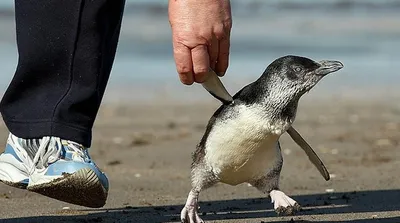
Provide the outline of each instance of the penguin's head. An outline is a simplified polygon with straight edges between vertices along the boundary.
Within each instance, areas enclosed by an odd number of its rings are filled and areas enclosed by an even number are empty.
[[[263,75],[268,79],[268,89],[271,91],[275,91],[274,93],[284,94],[287,99],[287,97],[294,98],[299,98],[306,92],[312,88],[327,74],[340,70],[343,66],[342,62],[326,60],[316,62],[308,58],[289,55],[277,59],[268,66]]]

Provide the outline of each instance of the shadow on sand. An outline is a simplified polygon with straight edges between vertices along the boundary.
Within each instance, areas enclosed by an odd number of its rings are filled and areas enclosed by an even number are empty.
[[[373,219],[365,219],[342,221],[318,221],[318,215],[333,214],[360,213],[396,211],[400,210],[400,190],[381,190],[379,191],[365,191],[340,193],[318,194],[294,196],[292,197],[302,205],[302,211],[295,216],[295,219],[311,215],[317,216],[312,221],[302,220],[293,220],[290,218],[283,218],[282,221],[273,221],[276,222],[321,222],[325,223],[330,222],[340,223],[345,222],[361,223],[384,222],[400,222],[400,217]],[[132,222],[139,223],[144,222],[148,223],[157,222],[179,222],[179,215],[182,205],[173,205],[169,206],[133,207],[127,207],[112,209],[88,209],[70,210],[55,215],[47,216],[6,219],[0,220],[0,222],[8,223],[21,222],[90,222]],[[264,221],[268,222],[268,218],[277,216],[273,209],[269,199],[261,198],[247,199],[216,201],[203,202],[199,203],[201,207],[200,214],[205,221],[243,219],[243,223],[244,221],[256,218],[264,218]]]

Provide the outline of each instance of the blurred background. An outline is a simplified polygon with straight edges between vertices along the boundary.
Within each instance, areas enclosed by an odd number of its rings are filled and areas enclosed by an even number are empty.
[[[383,222],[400,222],[400,196],[398,171],[400,164],[400,92],[397,88],[400,80],[400,0],[231,0],[233,17],[230,64],[227,74],[222,80],[232,94],[259,77],[267,66],[276,58],[290,54],[304,56],[316,60],[328,59],[341,61],[345,66],[342,70],[326,77],[308,94],[303,97],[298,110],[295,126],[326,164],[332,179],[326,183],[301,150],[285,133],[281,139],[285,162],[280,185],[301,204],[309,208],[300,220],[332,222],[371,222],[359,219],[383,218],[396,217]],[[90,211],[31,193],[0,185],[0,203],[7,204],[0,207],[0,217],[13,217],[55,215],[67,215],[63,220],[74,222],[115,222],[122,218],[121,222],[133,222],[159,222],[176,221],[190,187],[189,172],[191,154],[204,132],[208,120],[220,103],[209,95],[200,85],[186,86],[180,83],[173,60],[170,29],[167,13],[167,0],[127,0],[119,46],[107,91],[93,133],[93,149],[90,154],[97,163],[110,177],[111,187],[107,210]],[[232,222],[243,222],[242,218],[247,218],[246,222],[264,222],[265,218],[284,222],[271,211],[272,205],[249,198],[260,198],[260,193],[244,184],[236,187],[222,186],[211,188],[201,195],[201,199],[216,202],[202,207],[208,221],[228,218]],[[14,73],[18,57],[15,39],[14,0],[0,0],[0,98]],[[0,121],[0,146],[4,145],[8,131]],[[50,217],[41,217],[35,222],[56,222]],[[230,210],[241,214],[214,214]],[[153,209],[135,209],[152,205]]]
[[[366,96],[365,93],[374,96],[394,90],[399,81],[400,63],[397,62],[400,55],[400,1],[393,0],[270,0],[232,0],[233,22],[230,65],[227,74],[223,80],[229,90],[233,93],[260,75],[268,64],[278,57],[290,54],[302,55],[316,60],[333,59],[342,61],[346,67],[340,73],[330,76],[317,86],[319,93],[337,94],[349,96]],[[180,84],[175,69],[172,55],[171,36],[167,15],[167,0],[127,0],[126,8],[118,51],[105,100],[147,100],[151,97],[163,96],[185,100],[201,99],[209,96],[198,86],[189,88]],[[17,61],[13,1],[9,0],[0,0],[0,62],[0,93],[4,91],[13,74]],[[133,90],[146,90],[146,94],[125,94]]]

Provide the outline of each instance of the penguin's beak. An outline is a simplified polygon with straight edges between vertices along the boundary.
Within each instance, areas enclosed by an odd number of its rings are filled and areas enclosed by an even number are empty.
[[[328,74],[339,70],[342,68],[343,68],[343,64],[341,62],[337,61],[334,61],[324,60],[319,62],[320,66],[315,72],[317,75],[324,76]]]

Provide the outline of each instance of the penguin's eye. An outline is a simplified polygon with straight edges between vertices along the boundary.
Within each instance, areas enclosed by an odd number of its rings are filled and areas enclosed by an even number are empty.
[[[302,68],[298,66],[293,66],[292,69],[296,72],[301,72],[302,70]]]

